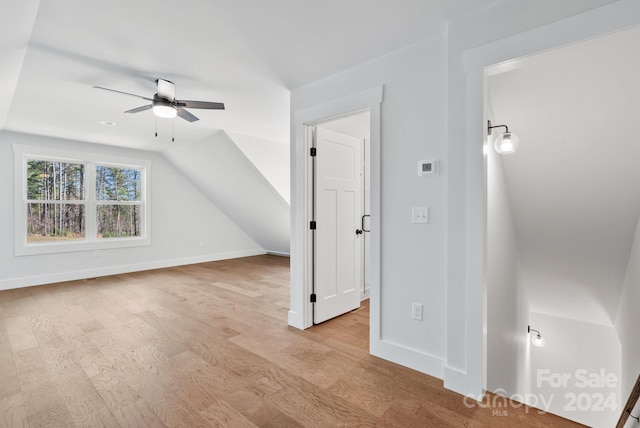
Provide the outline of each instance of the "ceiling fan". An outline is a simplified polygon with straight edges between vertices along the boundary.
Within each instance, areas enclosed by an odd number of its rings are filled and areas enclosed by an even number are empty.
[[[93,86],[95,88],[137,97],[151,102],[151,104],[125,111],[124,113],[137,113],[151,109],[156,116],[164,118],[173,118],[177,116],[190,122],[194,122],[200,119],[188,111],[184,108],[201,109],[216,109],[225,110],[224,103],[214,102],[183,100],[175,99],[175,83],[164,79],[156,79],[157,89],[157,93],[151,98],[99,86]]]

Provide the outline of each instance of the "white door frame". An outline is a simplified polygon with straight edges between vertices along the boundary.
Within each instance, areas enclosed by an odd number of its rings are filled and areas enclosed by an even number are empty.
[[[320,123],[366,110],[370,112],[371,177],[370,188],[371,214],[370,222],[371,238],[371,254],[370,341],[372,351],[380,339],[380,178],[380,105],[382,101],[383,87],[379,86],[365,91],[339,98],[323,104],[292,112],[291,163],[292,167],[291,182],[291,277],[290,310],[288,316],[288,325],[301,329],[305,329],[312,326],[312,306],[310,302],[311,286],[311,234],[309,229],[310,209],[312,194],[310,190],[312,185],[309,150],[311,142],[311,127]]]

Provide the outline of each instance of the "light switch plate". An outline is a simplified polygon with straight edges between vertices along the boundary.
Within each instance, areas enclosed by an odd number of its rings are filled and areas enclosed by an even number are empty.
[[[429,223],[429,208],[427,207],[413,207],[412,210],[412,223],[417,224],[425,224]]]
[[[423,319],[423,305],[419,303],[412,303],[412,319],[420,321],[424,320]]]

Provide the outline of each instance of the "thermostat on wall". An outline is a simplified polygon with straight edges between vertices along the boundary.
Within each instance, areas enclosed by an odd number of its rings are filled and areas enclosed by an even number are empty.
[[[418,176],[433,175],[438,175],[439,171],[439,160],[429,160],[427,161],[420,161],[419,163]]]

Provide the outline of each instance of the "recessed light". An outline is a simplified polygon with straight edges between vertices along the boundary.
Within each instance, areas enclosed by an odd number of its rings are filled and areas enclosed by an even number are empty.
[[[100,121],[100,125],[101,124],[105,126],[109,126],[111,127],[116,126],[116,123],[111,121]]]

